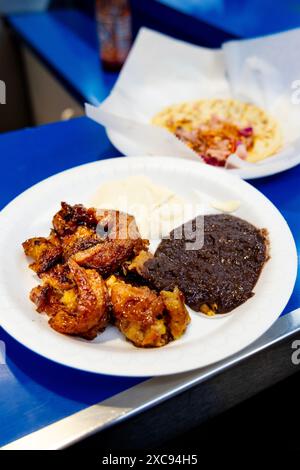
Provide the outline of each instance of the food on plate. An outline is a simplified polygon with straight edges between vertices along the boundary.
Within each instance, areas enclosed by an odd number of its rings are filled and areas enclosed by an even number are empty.
[[[169,342],[180,338],[185,331],[187,326],[190,321],[190,318],[184,303],[184,297],[176,286],[172,292],[163,292],[158,293],[145,286],[134,286],[123,281],[115,276],[111,276],[107,281],[110,294],[110,299],[112,308],[112,312],[116,325],[129,341],[139,347],[160,347],[165,345]]]
[[[107,209],[128,210],[128,206],[132,206],[141,202],[146,206],[152,209],[156,207],[160,206],[171,199],[178,197],[170,190],[164,186],[153,183],[150,178],[143,175],[133,175],[120,179],[116,179],[112,181],[104,182],[97,190],[92,199],[92,202],[95,207],[104,207]]]
[[[94,206],[98,208],[103,208],[123,211],[134,215],[142,237],[145,238],[161,238],[161,234],[167,234],[175,226],[183,222],[182,214],[185,201],[168,188],[161,185],[155,184],[147,177],[143,175],[133,175],[126,178],[113,180],[102,184],[97,190],[91,201]]]
[[[83,205],[79,204],[74,205],[70,205],[64,202],[61,203],[61,208],[54,216],[52,220],[53,227],[56,233],[59,237],[63,237],[67,235],[71,234],[75,232],[79,226],[83,226],[92,228],[96,228],[95,227],[97,223],[96,210],[93,208],[86,209]]]
[[[139,271],[157,290],[172,290],[176,285],[183,292],[187,305],[196,311],[200,311],[208,315],[212,315],[226,313],[231,311],[253,296],[253,289],[268,258],[268,237],[265,229],[258,229],[249,223],[231,215],[220,214],[216,215],[206,215],[203,222],[198,217],[180,227],[173,230],[168,238],[162,240],[152,259],[146,260],[143,266],[139,266]],[[187,243],[194,244],[196,226],[204,228],[203,247],[196,249],[187,249]],[[182,237],[178,237],[178,233],[182,233]]]
[[[88,268],[96,269],[103,275],[109,275],[117,269],[126,261],[148,246],[148,240],[142,240],[133,216],[118,211],[110,210],[98,211],[94,208],[86,209],[81,205],[71,206],[62,202],[62,209],[53,217],[53,228],[48,238],[34,238],[24,241],[23,246],[26,255],[34,259],[30,267],[38,273],[45,272],[59,261],[65,262],[72,256],[79,265]]]
[[[62,203],[62,209],[53,217],[53,225],[54,229],[60,238],[65,261],[72,255],[79,265],[88,268],[97,269],[101,275],[109,275],[121,266],[121,264],[131,257],[137,254],[148,245],[148,241],[142,239],[133,216],[116,210],[98,210],[93,208],[87,209],[80,205],[70,206],[66,203]]]
[[[282,135],[279,125],[275,119],[262,109],[253,104],[231,99],[208,99],[180,103],[167,107],[154,116],[152,124],[165,128],[174,134],[200,156],[205,163],[216,166],[225,166],[228,158],[231,154],[235,154],[242,159],[254,163],[273,155],[282,147]]]
[[[90,340],[95,338],[99,332],[103,331],[110,321],[115,323],[128,340],[139,347],[160,347],[172,340],[178,339],[184,332],[190,319],[184,303],[184,297],[176,286],[171,292],[156,292],[144,285],[133,286],[124,280],[124,275],[131,270],[138,274],[139,266],[152,257],[147,250],[149,241],[141,238],[134,216],[115,210],[106,210],[98,211],[93,208],[87,209],[81,205],[71,206],[63,202],[60,211],[56,213],[53,219],[53,228],[48,238],[34,238],[24,241],[23,246],[25,254],[35,261],[29,265],[38,275],[41,280],[41,284],[33,288],[29,297],[36,306],[38,312],[45,312],[49,317],[49,323],[52,328],[60,333],[79,336]],[[114,274],[123,275],[123,280],[119,278]]]
[[[78,264],[87,268],[97,269],[103,275],[108,275],[118,269],[125,261],[138,254],[142,249],[147,248],[149,242],[141,237],[133,216],[127,214],[122,212],[109,210],[104,210],[102,215],[98,217],[97,232],[100,242],[96,245],[84,250],[79,251],[74,254],[74,259]]]
[[[82,268],[71,258],[65,265],[58,265],[49,272],[42,276],[42,284],[32,289],[30,295],[30,299],[35,303],[38,312],[45,312],[50,317],[49,324],[53,329],[61,333],[72,335],[77,335],[87,339],[92,339],[96,337],[98,332],[104,330],[108,322],[107,295],[107,290],[105,282],[96,270]]]

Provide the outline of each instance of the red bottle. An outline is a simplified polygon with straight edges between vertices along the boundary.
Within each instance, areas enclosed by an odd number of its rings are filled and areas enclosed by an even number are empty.
[[[100,55],[103,66],[106,70],[113,71],[119,71],[127,57],[131,44],[132,39],[131,30],[131,17],[129,4],[128,0],[96,0],[96,13],[97,27],[100,44]]]

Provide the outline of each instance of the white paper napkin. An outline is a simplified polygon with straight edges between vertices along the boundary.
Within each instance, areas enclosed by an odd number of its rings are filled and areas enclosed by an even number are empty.
[[[245,167],[261,165],[276,165],[280,160],[298,158],[300,149],[300,105],[293,103],[292,96],[293,92],[292,85],[295,80],[300,80],[300,61],[298,55],[300,40],[300,28],[286,32],[250,40],[231,41],[224,44],[221,49],[208,49],[176,40],[146,28],[142,28],[132,48],[128,58],[110,95],[99,107],[86,104],[86,115],[133,144],[134,151],[131,155],[160,155],[184,157],[201,161],[197,155],[168,131],[151,125],[150,121],[154,115],[166,106],[184,101],[206,98],[226,98],[231,97],[252,102],[266,109],[276,117],[283,131],[285,145],[279,154],[255,164],[245,162],[233,155],[229,161],[236,167]]]

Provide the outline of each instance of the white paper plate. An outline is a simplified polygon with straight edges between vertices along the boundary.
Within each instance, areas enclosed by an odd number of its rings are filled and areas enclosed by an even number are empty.
[[[161,157],[139,158],[121,158],[97,162],[75,168],[51,177],[26,191],[9,204],[0,214],[0,238],[1,260],[0,273],[1,325],[8,333],[25,346],[47,358],[65,365],[91,372],[125,376],[148,376],[172,374],[199,368],[223,359],[245,347],[267,330],[282,312],[292,292],[296,276],[297,256],[293,238],[285,221],[278,211],[261,193],[245,182],[229,174],[208,166],[178,159]],[[29,268],[20,243],[29,237],[48,234],[52,215],[58,210],[61,199],[70,203],[87,203],[91,195],[102,182],[115,178],[125,177],[132,174],[146,174],[158,184],[163,184],[188,199],[193,189],[199,189],[214,198],[239,199],[242,203],[236,214],[259,227],[265,227],[269,230],[271,245],[271,258],[266,265],[255,289],[255,295],[230,315],[213,320],[192,312],[192,320],[185,335],[179,340],[159,349],[138,349],[124,339],[116,328],[109,327],[92,342],[62,335],[52,330],[47,323],[47,316],[36,312],[28,297],[29,291],[38,282],[33,273]]]
[[[239,169],[221,170],[227,173],[233,174],[247,180],[255,179],[268,176],[271,176],[297,166],[300,162],[300,153],[286,159],[281,157],[276,162],[276,156],[270,157],[270,161],[267,159],[248,168],[244,167]],[[133,155],[135,156],[140,155],[140,150],[136,142],[117,132],[111,129],[106,128],[106,132],[111,143],[123,154],[129,156]],[[145,156],[151,156],[151,153],[150,153]],[[180,159],[184,157],[175,157]],[[197,163],[201,164],[200,161]]]

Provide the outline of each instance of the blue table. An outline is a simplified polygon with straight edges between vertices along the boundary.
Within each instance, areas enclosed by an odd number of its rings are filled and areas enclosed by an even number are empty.
[[[9,337],[4,331],[0,329],[0,339],[6,343],[7,353],[7,366],[0,365],[0,415],[1,419],[0,438],[0,446],[74,413],[137,384],[142,380],[99,376],[73,370],[53,363],[31,352]],[[0,203],[1,208],[19,193],[39,181],[55,173],[79,164],[119,155],[106,138],[104,130],[97,124],[87,118],[79,118],[73,120],[0,135],[0,153],[2,160]],[[300,166],[282,174],[255,182],[255,186],[263,192],[279,207],[292,229],[300,252],[300,235],[299,218],[300,196],[299,188]],[[297,286],[285,312],[292,310],[300,306],[300,278],[298,277]]]

